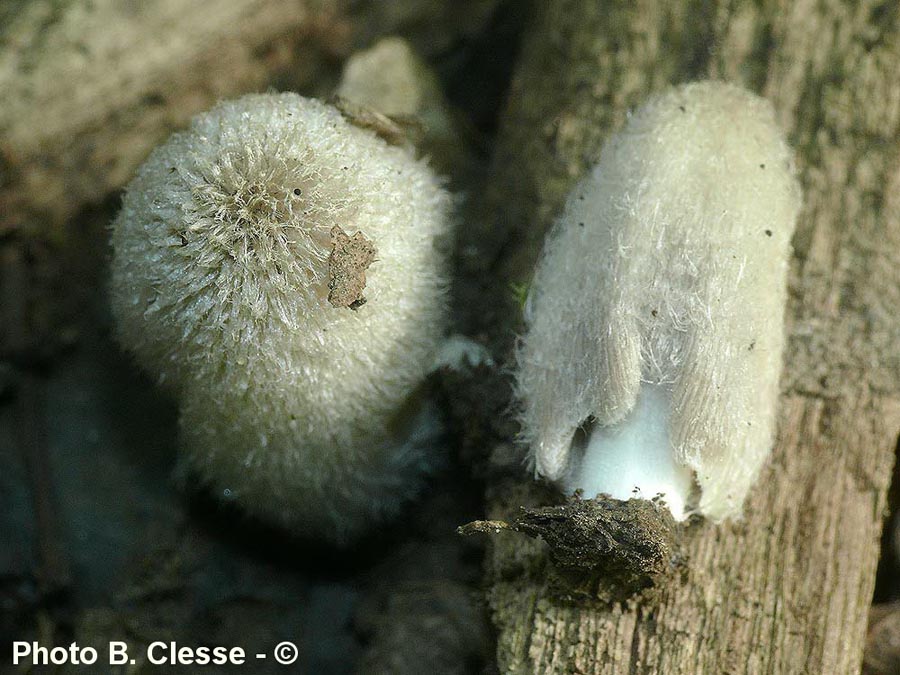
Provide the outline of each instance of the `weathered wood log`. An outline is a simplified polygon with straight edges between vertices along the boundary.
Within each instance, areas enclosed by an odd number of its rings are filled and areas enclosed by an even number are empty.
[[[900,14],[891,3],[843,0],[782,0],[770,3],[640,0],[630,3],[563,0],[539,5],[523,44],[488,188],[489,213],[465,237],[481,251],[468,273],[494,272],[488,284],[495,289],[529,280],[544,235],[570,187],[596,159],[604,140],[647,95],[672,83],[710,77],[741,83],[771,100],[796,152],[806,202],[795,234],[778,439],[774,453],[746,505],[744,521],[724,525],[694,524],[682,533],[688,572],[661,588],[655,597],[610,605],[564,601],[549,580],[544,546],[507,531],[493,536],[487,568],[489,602],[498,633],[498,668],[505,673],[854,673],[860,669],[889,482],[900,423],[900,138]],[[488,491],[488,519],[513,520],[520,506],[542,502],[519,463],[509,460],[509,443],[499,443],[495,454],[507,468],[496,471]],[[493,335],[506,350],[518,321],[513,301],[498,294],[492,310],[469,315],[471,329]]]
[[[0,232],[19,229],[58,234],[65,221],[88,203],[97,202],[123,185],[152,148],[196,114],[222,99],[271,87],[327,95],[338,79],[341,61],[353,50],[383,34],[397,32],[410,38],[415,46],[430,54],[485,23],[497,0],[466,0],[463,8],[448,0],[405,0],[390,3],[338,0],[212,0],[201,3],[161,0],[141,3],[111,0],[14,0],[0,8]]]

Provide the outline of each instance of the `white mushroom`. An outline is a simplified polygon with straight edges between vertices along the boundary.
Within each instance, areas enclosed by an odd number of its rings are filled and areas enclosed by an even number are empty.
[[[526,312],[527,331],[519,354],[518,390],[523,403],[522,426],[537,475],[559,482],[566,491],[582,489],[588,498],[602,492],[621,499],[662,495],[678,519],[693,511],[716,520],[739,515],[746,495],[772,447],[783,345],[783,322],[790,243],[801,201],[790,152],[779,130],[770,103],[736,86],[711,81],[679,86],[653,98],[631,116],[623,130],[608,141],[595,168],[573,191],[549,240],[533,282]]]
[[[440,238],[450,230],[450,199],[437,177],[411,154],[348,122],[335,108],[292,94],[252,95],[216,106],[153,152],[129,186],[113,228],[112,303],[120,339],[146,369],[179,396],[186,462],[213,488],[227,493],[250,512],[305,532],[342,542],[395,511],[420,487],[422,475],[436,462],[428,452],[430,417],[410,413],[409,403],[432,363],[445,328],[448,275]]]

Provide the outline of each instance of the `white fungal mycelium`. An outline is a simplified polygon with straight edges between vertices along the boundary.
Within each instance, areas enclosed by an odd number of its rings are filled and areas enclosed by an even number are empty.
[[[608,141],[595,168],[570,194],[563,214],[549,237],[532,285],[526,312],[527,331],[519,353],[518,390],[523,403],[522,428],[538,475],[560,483],[566,491],[581,489],[587,498],[603,492],[618,499],[663,497],[677,519],[696,512],[717,521],[740,515],[745,497],[772,447],[783,342],[783,321],[791,238],[802,199],[790,150],[778,129],[770,103],[738,87],[718,82],[698,82],[674,88],[650,100],[630,116],[624,129]]]
[[[353,125],[331,106],[292,94],[252,95],[218,105],[154,151],[128,187],[122,208],[113,225],[112,304],[121,341],[150,373],[172,389],[181,403],[180,425],[187,464],[207,483],[253,513],[303,532],[341,542],[393,513],[420,488],[422,476],[435,462],[430,452],[433,416],[415,402],[445,329],[447,273],[442,239],[448,232],[450,199],[439,179],[407,150],[390,146],[373,132]],[[363,289],[338,289],[356,300],[334,303],[336,285],[346,280],[333,275],[339,240],[349,246],[348,265]]]

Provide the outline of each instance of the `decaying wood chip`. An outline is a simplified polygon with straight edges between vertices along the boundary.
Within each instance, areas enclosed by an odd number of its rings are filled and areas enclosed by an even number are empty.
[[[477,521],[461,526],[457,531],[461,536],[478,533],[495,534],[503,530],[513,530],[547,542],[550,558],[559,573],[581,586],[585,580],[603,580],[605,586],[615,586],[619,592],[614,597],[626,597],[666,578],[676,569],[681,558],[676,540],[676,524],[669,510],[655,501],[638,499],[623,501],[603,496],[588,500],[573,498],[565,504],[534,508],[523,508],[513,523],[495,520]],[[602,596],[613,598],[613,594],[603,591]]]
[[[366,285],[366,270],[375,259],[376,251],[375,245],[359,231],[351,237],[337,224],[331,231],[331,241],[332,249],[328,259],[329,289],[328,301],[335,307],[348,307],[354,310],[365,304],[366,300],[362,295]]]
[[[360,128],[370,130],[391,145],[402,147],[412,147],[421,141],[424,135],[424,128],[421,122],[415,117],[407,115],[398,115],[388,116],[371,107],[351,101],[339,96],[333,96],[330,101],[351,124]]]

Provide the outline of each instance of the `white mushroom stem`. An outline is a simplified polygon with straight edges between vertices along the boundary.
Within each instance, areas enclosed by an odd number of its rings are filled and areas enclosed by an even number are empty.
[[[694,482],[692,470],[676,463],[669,431],[671,396],[665,386],[643,383],[635,406],[622,423],[608,426],[593,425],[589,430],[584,454],[565,481],[566,492],[571,492],[580,489],[585,497],[592,498],[599,494],[607,494],[617,499],[626,500],[633,498],[651,499],[660,494],[676,520],[684,520]]]

